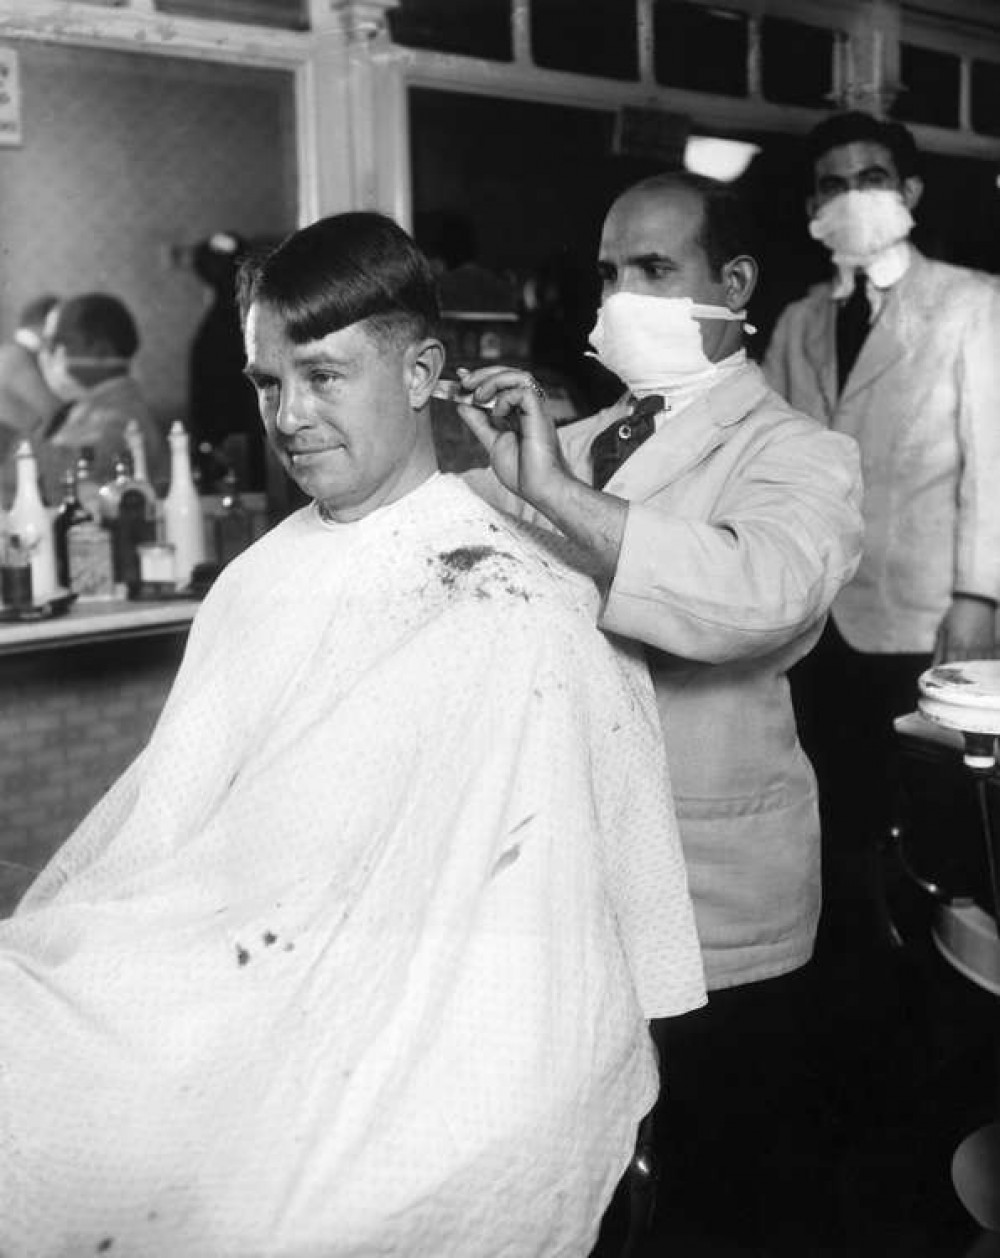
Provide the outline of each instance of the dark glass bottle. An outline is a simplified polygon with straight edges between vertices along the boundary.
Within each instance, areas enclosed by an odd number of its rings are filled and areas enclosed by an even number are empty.
[[[67,590],[72,588],[71,571],[69,559],[69,532],[75,525],[93,521],[92,517],[83,507],[77,494],[76,472],[72,469],[68,469],[61,478],[62,492],[61,503],[56,513],[53,526],[54,535],[57,582],[63,588]]]
[[[65,472],[62,479],[63,493],[62,502],[55,516],[53,527],[57,575],[60,585],[84,598],[108,598],[114,595],[114,584],[110,535],[99,524],[94,513],[88,510],[80,499],[78,473],[71,469]]]
[[[129,460],[123,454],[115,462],[113,479],[100,488],[101,522],[111,535],[115,582],[126,591],[142,582],[138,545],[156,540],[156,501],[154,492],[148,483],[135,480],[130,473]]]

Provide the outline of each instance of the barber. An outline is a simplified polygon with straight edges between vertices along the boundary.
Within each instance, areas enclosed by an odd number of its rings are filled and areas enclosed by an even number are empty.
[[[626,391],[614,406],[557,432],[531,375],[497,365],[462,374],[470,402],[459,413],[488,451],[492,470],[474,483],[499,506],[547,521],[581,548],[604,593],[601,626],[644,647],[657,695],[710,996],[707,1009],[652,1025],[668,1070],[666,1103],[657,1120],[667,1158],[665,1204],[675,1222],[690,1209],[689,1228],[744,1244],[758,1242],[770,1150],[776,1155],[793,1123],[804,968],[811,957],[820,902],[819,828],[814,774],[798,743],[786,672],[816,643],[831,601],[856,568],[861,547],[860,486],[856,444],[795,411],[770,389],[743,349],[744,316],[757,279],[752,219],[738,192],[726,185],[678,171],[648,179],[628,189],[613,204],[604,223],[598,261],[603,297],[591,341],[600,362],[622,379]],[[724,1182],[730,1209],[711,1208]]]

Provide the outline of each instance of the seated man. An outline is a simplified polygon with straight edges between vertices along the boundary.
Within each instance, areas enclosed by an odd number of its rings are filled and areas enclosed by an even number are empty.
[[[49,388],[69,405],[43,435],[47,438],[38,451],[41,476],[51,498],[57,493],[62,472],[73,466],[82,450],[89,449],[93,456],[92,475],[99,484],[113,478],[115,460],[126,449],[125,428],[130,418],[140,423],[150,479],[162,489],[168,475],[167,444],[137,381],[130,373],[130,366],[141,341],[132,314],[117,297],[102,293],[87,293],[66,300],[54,308],[46,320],[40,364]]]
[[[312,500],[225,569],[198,612],[182,667],[148,746],[57,855],[0,933],[0,1252],[165,1254],[492,1256],[586,1254],[658,1087],[646,1018],[684,1011],[703,1002],[702,973],[647,674],[611,649],[595,627],[596,587],[557,557],[553,543],[493,511],[455,478],[436,473],[427,404],[443,363],[431,272],[407,235],[385,217],[360,212],[323,220],[293,235],[244,280],[243,305],[248,365],[268,437],[283,464]]]

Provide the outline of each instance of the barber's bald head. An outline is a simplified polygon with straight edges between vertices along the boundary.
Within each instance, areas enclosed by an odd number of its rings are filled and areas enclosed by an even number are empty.
[[[649,177],[632,186],[620,195],[615,204],[639,197],[686,200],[700,207],[701,214],[697,240],[716,276],[720,277],[726,263],[739,256],[747,256],[756,260],[760,249],[760,227],[756,216],[745,195],[733,185],[682,170],[673,170]]]

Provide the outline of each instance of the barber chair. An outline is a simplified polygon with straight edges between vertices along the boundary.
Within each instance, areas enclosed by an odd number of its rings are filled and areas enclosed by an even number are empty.
[[[652,1118],[648,1115],[640,1125],[634,1154],[603,1217],[597,1243],[588,1258],[638,1258],[644,1240],[650,1231],[655,1203],[658,1180],[658,1167],[652,1140]]]
[[[934,906],[930,937],[941,955],[958,973],[1000,999],[1000,771],[997,766],[997,741],[1000,734],[1000,660],[965,661],[931,669],[920,676],[919,712],[897,719],[896,728],[902,762],[902,783],[915,824],[903,826],[899,854],[907,872],[929,895]],[[986,1232],[1000,1232],[1000,1122],[995,1120],[965,1138],[954,1153],[951,1177],[960,1202]]]

